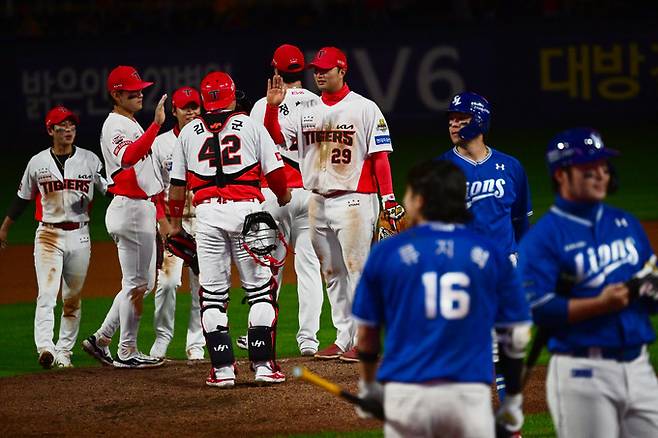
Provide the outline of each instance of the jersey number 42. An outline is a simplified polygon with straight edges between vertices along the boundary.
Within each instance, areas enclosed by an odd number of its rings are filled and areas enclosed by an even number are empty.
[[[439,277],[437,272],[427,272],[422,275],[422,280],[425,291],[425,314],[428,319],[435,319],[437,315],[437,302],[439,303],[440,312],[443,318],[448,319],[462,319],[468,314],[470,307],[470,296],[465,289],[470,285],[470,279],[464,272],[448,272],[443,274]]]
[[[220,143],[221,147],[221,159],[222,165],[232,165],[241,164],[241,154],[240,156],[241,140],[237,135],[228,135],[223,137]],[[217,161],[214,149],[214,145],[215,139],[212,137],[207,139],[201,148],[198,155],[198,160],[200,163],[207,160],[209,161],[209,167],[217,167]]]

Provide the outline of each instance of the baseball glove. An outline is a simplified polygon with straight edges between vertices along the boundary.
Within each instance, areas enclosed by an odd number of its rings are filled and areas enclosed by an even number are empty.
[[[394,202],[393,205],[387,206],[381,210],[378,220],[376,237],[378,242],[379,241],[392,236],[408,228],[408,224],[405,215],[405,211],[402,206]]]
[[[182,259],[192,270],[197,276],[199,273],[198,261],[196,249],[196,243],[194,237],[189,234],[185,230],[181,230],[181,232],[175,235],[167,237],[165,244],[166,249],[172,254]]]

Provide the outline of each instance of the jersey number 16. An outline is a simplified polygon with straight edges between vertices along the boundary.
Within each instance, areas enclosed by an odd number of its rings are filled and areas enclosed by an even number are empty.
[[[422,280],[425,291],[425,314],[428,319],[435,319],[437,315],[437,300],[440,304],[440,313],[446,319],[462,319],[468,314],[470,307],[470,296],[465,289],[470,285],[470,279],[464,272],[449,272],[445,273],[438,278],[437,272],[427,272],[422,275]]]

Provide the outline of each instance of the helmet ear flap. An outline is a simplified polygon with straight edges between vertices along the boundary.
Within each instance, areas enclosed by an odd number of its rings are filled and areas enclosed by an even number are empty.
[[[471,121],[458,132],[461,138],[467,141],[475,138],[482,134],[486,133],[488,130],[488,124],[485,124],[480,115],[473,112]]]

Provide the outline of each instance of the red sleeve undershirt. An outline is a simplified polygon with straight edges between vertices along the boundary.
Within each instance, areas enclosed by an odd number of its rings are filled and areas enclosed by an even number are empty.
[[[379,189],[380,196],[388,195],[393,193],[393,188],[391,172],[388,157],[388,152],[382,151],[374,153],[371,155],[373,162],[375,176]]]
[[[160,125],[153,122],[145,132],[138,139],[127,146],[122,157],[121,164],[124,168],[133,166],[148,153],[160,129]]]
[[[275,106],[267,104],[266,109],[264,120],[264,124],[268,132],[276,145],[284,144],[284,138],[280,126],[278,119],[278,106]]]
[[[166,216],[165,213],[165,192],[163,191],[158,194],[154,196],[153,197],[153,202],[155,203],[156,211],[156,220],[159,220],[158,221]]]
[[[274,193],[278,199],[282,198],[285,194],[287,190],[287,181],[285,171],[283,166],[265,175],[269,187]]]

